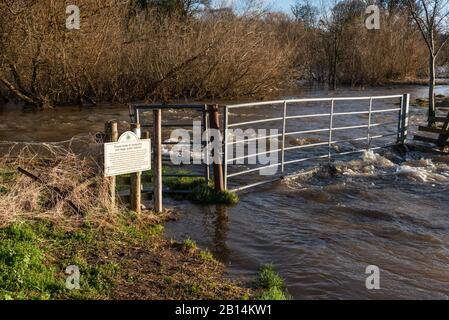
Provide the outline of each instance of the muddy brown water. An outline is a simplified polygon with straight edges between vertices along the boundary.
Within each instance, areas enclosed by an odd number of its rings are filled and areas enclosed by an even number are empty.
[[[295,299],[380,299],[449,298],[449,157],[439,156],[411,151],[404,157],[389,149],[374,152],[336,158],[337,175],[328,175],[319,162],[308,162],[289,167],[291,171],[310,173],[243,193],[240,202],[236,207],[202,206],[185,201],[167,200],[167,204],[179,210],[181,219],[167,224],[166,236],[178,239],[193,238],[203,248],[207,248],[226,264],[229,276],[249,281],[254,278],[257,267],[270,262],[286,281],[288,289]],[[22,111],[15,106],[8,105],[0,108],[0,141],[62,141],[77,135],[102,131],[104,121],[115,118],[123,122],[128,121],[127,107],[105,105],[94,108],[60,108],[53,111],[35,113]],[[389,88],[374,88],[361,91],[346,88],[334,93],[318,88],[286,95],[282,98],[298,97],[359,96],[411,93],[413,99],[426,96],[427,90],[425,86],[396,86]],[[247,109],[231,114],[231,121],[249,120],[276,115],[280,111],[273,107],[260,112],[255,109]],[[380,267],[380,290],[370,291],[365,288],[365,269],[369,264]],[[321,122],[291,122],[289,130],[313,129],[325,124],[324,118]],[[424,118],[426,109],[411,107],[412,131]],[[325,141],[325,136],[317,134],[287,141],[289,145],[301,144],[305,141]],[[292,107],[291,112],[319,112],[329,107],[324,105]],[[366,105],[349,103],[335,106],[343,110],[362,110]],[[367,118],[355,117],[341,120],[339,125],[363,123]],[[363,143],[340,145],[342,151],[363,147]],[[339,138],[351,138],[364,132],[344,132]],[[449,95],[449,86],[438,86],[437,93]],[[395,133],[395,125],[380,129],[379,133]],[[394,103],[385,100],[373,108],[391,107]],[[393,136],[375,142],[381,145],[396,140]],[[394,116],[386,116],[375,121],[395,121]],[[289,160],[304,153],[295,153],[286,155]],[[230,181],[237,184],[247,181],[242,178]],[[173,117],[190,118],[185,114],[174,114]],[[309,152],[320,154],[323,150],[317,149]]]

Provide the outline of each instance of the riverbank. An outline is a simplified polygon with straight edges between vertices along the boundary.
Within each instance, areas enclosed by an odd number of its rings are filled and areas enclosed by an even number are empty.
[[[82,218],[67,217],[70,223],[59,221],[62,217],[49,216],[46,200],[40,194],[39,199],[40,204],[33,215],[19,216],[20,212],[14,212],[17,217],[9,222],[2,218],[0,232],[0,299],[191,299],[244,299],[254,295],[254,291],[224,277],[224,266],[220,263],[207,251],[201,251],[191,239],[178,242],[169,240],[164,237],[164,223],[175,218],[174,213],[169,212],[159,215],[149,212],[140,215],[124,210],[114,213],[109,212],[104,214],[104,219],[88,215]],[[0,196],[5,199],[10,193],[15,191],[18,175],[11,168],[3,166],[0,169]],[[79,289],[69,290],[65,284],[68,276],[65,271],[68,266],[75,266],[79,268],[80,276]]]
[[[50,223],[43,221],[21,221],[0,230],[0,287],[0,299],[135,299],[139,300],[160,299],[238,299],[249,298],[252,290],[240,287],[237,283],[223,277],[224,266],[218,262],[206,251],[200,251],[192,240],[179,243],[166,240],[163,235],[164,225],[156,222],[161,219],[150,214],[143,217],[137,217],[130,213],[123,213],[120,223],[114,226],[87,225],[71,230],[63,230]],[[80,289],[68,289],[65,284],[68,276],[64,271],[70,266],[79,267],[80,277]]]
[[[429,84],[429,79],[427,78],[406,78],[408,79],[394,80],[390,80],[385,84],[390,85],[419,85],[428,86]],[[449,85],[449,78],[438,78],[440,79],[436,79],[436,85]]]
[[[101,196],[104,178],[92,176],[86,164],[79,157],[69,160],[58,157],[53,161],[45,160],[47,166],[43,168],[40,160],[27,161],[22,149],[22,158],[12,163],[10,158],[0,157],[0,300],[56,299],[133,300],[184,300],[211,299],[215,300],[268,299],[284,300],[289,298],[282,280],[270,266],[261,267],[258,279],[244,283],[226,278],[224,264],[216,260],[209,251],[200,249],[190,237],[177,241],[165,237],[165,223],[178,219],[178,215],[169,209],[159,215],[149,210],[139,215],[119,205],[115,208],[108,208]],[[18,162],[35,172],[39,172],[41,180],[32,182],[16,170]],[[77,163],[82,163],[75,169],[78,180],[69,169]],[[53,192],[56,188],[63,191]],[[80,185],[79,180],[86,181]]]

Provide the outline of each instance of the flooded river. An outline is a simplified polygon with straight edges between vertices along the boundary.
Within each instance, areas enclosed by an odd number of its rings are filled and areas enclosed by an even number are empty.
[[[310,162],[291,167],[290,170],[303,173],[299,176],[241,194],[241,202],[236,207],[201,206],[185,201],[168,201],[169,205],[179,210],[180,220],[167,224],[167,236],[178,239],[193,238],[203,248],[207,248],[226,264],[228,274],[232,277],[250,281],[261,264],[271,263],[286,281],[288,289],[295,299],[378,299],[449,298],[449,157],[412,152],[403,156],[390,149],[335,158],[336,173],[330,175],[323,164]],[[23,113],[9,105],[0,110],[0,141],[62,141],[79,134],[101,132],[104,121],[114,118],[124,121],[129,120],[127,107],[102,106],[91,109],[61,108],[54,111],[35,113]],[[362,96],[411,93],[413,99],[426,96],[426,87],[404,86],[388,88],[377,88],[360,91],[345,89],[331,94],[324,90],[312,89],[283,97]],[[369,264],[380,267],[380,290],[370,291],[365,288],[365,269]],[[259,119],[261,112],[243,110],[230,116],[236,121]],[[411,107],[411,121],[414,128],[424,118],[425,108]],[[290,130],[315,128],[312,123],[295,122]],[[366,121],[362,116],[343,121],[340,125]],[[449,95],[449,86],[439,86],[437,93]],[[395,126],[385,126],[380,133],[395,133]],[[326,141],[317,134],[307,137],[308,141]],[[274,109],[264,111],[263,116],[270,117],[279,112]],[[391,136],[377,142],[381,144],[395,141],[395,137]],[[353,110],[367,106],[341,106],[342,110]],[[394,106],[393,101],[373,107],[384,108]],[[327,106],[314,106],[314,113]],[[289,140],[287,145],[295,145],[299,141]],[[342,145],[340,150],[344,151],[350,146]],[[363,143],[353,147],[364,148]],[[381,121],[395,120],[387,117]]]

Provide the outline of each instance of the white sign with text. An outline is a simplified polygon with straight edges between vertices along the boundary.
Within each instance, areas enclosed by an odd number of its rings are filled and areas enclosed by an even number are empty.
[[[121,135],[118,142],[106,143],[104,145],[104,168],[105,176],[108,177],[120,175],[151,170],[151,140],[140,140],[135,133],[129,131]]]

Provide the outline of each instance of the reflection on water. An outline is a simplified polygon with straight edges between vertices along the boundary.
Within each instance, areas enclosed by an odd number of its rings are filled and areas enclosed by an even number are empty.
[[[214,214],[215,216],[214,228],[213,245],[215,255],[226,262],[229,258],[229,250],[226,245],[227,235],[229,228],[228,224],[229,220],[228,218],[227,207],[220,205],[216,205]]]

